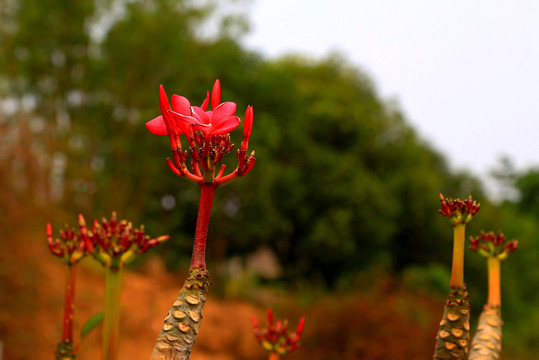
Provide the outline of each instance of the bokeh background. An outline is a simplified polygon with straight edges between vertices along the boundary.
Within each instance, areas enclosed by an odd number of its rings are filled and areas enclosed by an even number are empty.
[[[208,244],[208,262],[214,284],[192,359],[265,359],[250,331],[250,315],[262,317],[269,306],[294,325],[303,314],[307,320],[302,346],[289,359],[418,359],[432,356],[435,336],[448,288],[452,245],[452,228],[438,213],[440,192],[454,198],[472,194],[482,209],[468,227],[468,234],[501,229],[509,239],[519,238],[520,248],[502,267],[504,358],[527,359],[536,354],[539,288],[539,166],[517,167],[519,159],[501,158],[492,169],[490,181],[497,182],[497,192],[485,191],[485,178],[467,170],[458,170],[448,165],[448,157],[417,131],[397,102],[382,97],[373,78],[345,55],[334,51],[323,56],[293,55],[268,57],[244,44],[252,20],[235,1],[208,2],[160,0],[118,1],[0,0],[0,346],[6,359],[50,359],[60,336],[63,299],[63,265],[47,252],[45,231],[47,221],[57,230],[66,223],[75,226],[79,212],[89,220],[109,215],[114,210],[137,225],[143,223],[150,235],[171,234],[171,240],[134,263],[124,281],[121,359],[148,359],[163,318],[187,274],[198,203],[198,188],[172,174],[164,161],[169,155],[168,138],[150,135],[143,124],[159,114],[158,85],[200,103],[217,78],[221,79],[224,100],[237,102],[240,115],[248,104],[254,105],[255,118],[250,147],[256,150],[257,162],[251,174],[218,190],[212,214]],[[103,307],[102,272],[90,259],[81,263],[77,300],[76,327]],[[465,274],[476,319],[486,298],[486,266],[483,259],[467,252]],[[99,358],[99,330],[80,345],[80,359]],[[472,145],[454,138],[456,148],[466,148]],[[241,131],[231,134],[238,144]],[[247,9],[250,2],[238,2]]]

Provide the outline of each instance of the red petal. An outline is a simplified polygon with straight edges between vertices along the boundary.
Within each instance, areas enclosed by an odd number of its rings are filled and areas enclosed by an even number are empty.
[[[209,93],[208,91],[206,97],[201,106],[201,107],[205,112],[209,103]]]
[[[229,117],[233,116],[236,110],[236,104],[232,102],[225,102],[218,106],[213,112],[211,116],[211,122],[212,126],[219,126],[220,122]]]
[[[212,92],[211,102],[212,106],[212,110],[214,110],[219,106],[220,102],[221,95],[221,91],[219,79],[217,79],[214,84],[214,86]]]
[[[191,107],[189,101],[184,97],[176,95],[172,95],[172,104],[174,111],[182,115],[191,116]],[[180,133],[185,135],[189,138],[189,129],[185,122],[174,117],[176,121],[175,124],[179,132]]]
[[[201,124],[206,124],[210,125],[211,121],[212,112],[207,112],[202,108],[197,107],[193,106],[192,109],[193,117],[197,118]]]
[[[251,134],[253,121],[253,107],[249,105],[247,108],[244,120],[243,135],[244,138],[249,138]]]
[[[240,121],[239,117],[233,116],[230,117],[226,118],[219,122],[220,123],[216,126],[211,125],[213,126],[212,127],[210,134],[213,135],[220,135],[228,133],[237,128],[240,123]]]
[[[167,95],[166,94],[162,85],[160,85],[159,94],[159,98],[161,110],[163,113],[170,109],[170,106]]]
[[[174,111],[178,113],[183,115],[190,116],[191,114],[191,107],[190,103],[188,99],[182,96],[177,95],[173,95],[172,98],[172,106]]]
[[[164,120],[162,115],[157,117],[149,121],[145,124],[147,128],[152,134],[157,135],[168,135],[168,134]]]
[[[296,333],[298,337],[298,339],[301,335],[303,331],[305,322],[305,318],[303,317],[302,316],[298,325]]]

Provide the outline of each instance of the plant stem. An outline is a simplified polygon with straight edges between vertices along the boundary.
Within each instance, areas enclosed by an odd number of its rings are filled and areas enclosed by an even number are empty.
[[[270,352],[268,360],[279,360],[280,358],[278,354],[274,352]]]
[[[62,342],[67,343],[73,341],[73,326],[75,303],[75,293],[76,271],[76,266],[68,263],[67,268],[66,282],[65,289],[64,318],[63,321]]]
[[[500,280],[500,261],[497,257],[489,256],[487,260],[488,262],[488,273],[489,283],[488,300],[487,304],[491,306],[501,306]]]
[[[117,360],[118,356],[119,326],[120,322],[121,308],[120,304],[121,300],[121,293],[123,269],[116,269],[106,268],[105,289],[105,304],[103,330],[103,351],[102,355],[104,360]]]
[[[75,353],[73,341],[73,324],[74,320],[75,298],[76,268],[76,264],[67,264],[66,281],[65,288],[64,311],[62,334],[61,340],[57,345],[55,356],[56,360],[64,360],[75,359]]]
[[[451,288],[464,288],[464,280],[463,276],[464,266],[465,235],[465,224],[458,223],[454,228],[454,237],[453,260],[452,267],[451,280],[450,284]]]
[[[205,268],[206,266],[205,260],[206,244],[209,223],[213,199],[217,185],[213,183],[203,183],[200,184],[201,192],[197,222],[194,241],[192,259],[191,264],[191,268],[200,267]]]

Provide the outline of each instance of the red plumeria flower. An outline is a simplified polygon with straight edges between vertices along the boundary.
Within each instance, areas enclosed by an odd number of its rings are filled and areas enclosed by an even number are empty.
[[[221,94],[220,81],[216,80],[210,97],[209,91],[201,107],[191,106],[189,100],[184,97],[177,95],[172,96],[172,108],[162,85],[160,89],[160,101],[161,115],[146,123],[148,130],[154,134],[169,136],[174,161],[167,159],[168,165],[175,174],[195,183],[211,183],[215,185],[223,184],[245,175],[252,169],[255,161],[254,152],[247,156],[247,147],[251,133],[253,118],[253,108],[248,106],[245,117],[242,143],[238,153],[238,166],[231,174],[224,176],[225,165],[222,165],[216,175],[215,170],[222,160],[224,155],[232,150],[229,133],[237,127],[241,121],[239,117],[235,116],[236,106],[235,102],[227,102],[221,103]],[[183,150],[180,135],[186,136],[189,145],[189,152]],[[188,152],[191,156],[191,170],[187,165]],[[211,101],[212,110],[207,109]]]
[[[233,130],[239,125],[240,121],[239,117],[235,116],[236,108],[236,103],[230,102],[220,103],[221,92],[219,80],[216,80],[211,97],[212,111],[207,111],[210,97],[209,91],[201,107],[191,106],[191,115],[185,110],[185,106],[189,104],[188,100],[182,97],[181,101],[183,108],[177,108],[185,111],[170,111],[172,115],[178,122],[182,121],[187,124],[193,125],[194,130],[199,130],[203,132],[208,139],[213,135],[222,135],[228,133]],[[173,98],[173,108],[174,106],[174,96]]]
[[[495,234],[494,232],[486,233],[482,231],[479,237],[470,237],[470,242],[471,244],[470,249],[473,251],[477,251],[482,257],[495,257],[500,260],[504,260],[516,250],[518,245],[518,241],[514,239],[506,243],[506,239],[503,233],[499,232]]]
[[[265,350],[281,355],[285,355],[290,352],[298,348],[300,343],[299,341],[305,324],[305,318],[302,317],[295,332],[288,332],[288,324],[287,320],[280,321],[280,320],[274,323],[273,312],[271,308],[268,311],[268,327],[261,329],[259,327],[257,318],[253,316],[252,319],[253,328],[256,340],[258,341]]]

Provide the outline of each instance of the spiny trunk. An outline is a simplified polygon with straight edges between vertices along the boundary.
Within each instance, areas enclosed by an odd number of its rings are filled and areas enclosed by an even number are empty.
[[[469,296],[465,287],[461,288],[452,288],[452,292],[449,295],[444,310],[443,319],[442,319],[436,341],[434,360],[467,360],[469,340],[469,329],[470,309]]]
[[[167,315],[164,321],[164,324],[157,338],[151,358],[153,360],[188,360],[189,358],[201,324],[203,307],[207,298],[208,289],[211,284],[209,281],[209,274],[206,268],[202,267],[192,267],[190,271],[189,275]]]
[[[469,356],[469,360],[496,360],[500,358],[502,337],[502,326],[503,322],[501,316],[501,308],[498,306],[492,306],[487,304],[484,307],[479,319],[477,330],[472,342]]]

